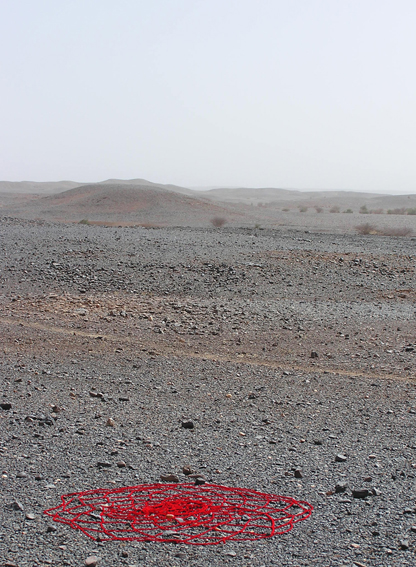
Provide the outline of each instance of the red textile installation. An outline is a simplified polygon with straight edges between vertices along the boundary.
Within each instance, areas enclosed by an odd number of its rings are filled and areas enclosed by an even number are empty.
[[[171,542],[198,545],[210,545],[233,541],[246,541],[267,538],[290,531],[295,523],[307,519],[314,510],[310,504],[287,497],[263,493],[253,490],[209,484],[197,486],[193,484],[146,484],[137,486],[112,489],[98,489],[61,496],[62,505],[44,511],[55,521],[79,530],[92,539],[99,541],[109,540]]]

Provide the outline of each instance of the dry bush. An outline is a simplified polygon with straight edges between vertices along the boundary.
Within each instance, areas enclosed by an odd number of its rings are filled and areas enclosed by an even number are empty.
[[[223,227],[227,222],[226,218],[218,216],[216,216],[212,218],[210,222],[214,227],[219,228]]]
[[[302,213],[307,212],[308,208],[309,207],[303,206],[299,206],[299,211]]]
[[[360,211],[358,211],[362,214],[369,214],[369,211],[366,205],[364,205],[360,207]]]
[[[323,208],[319,206],[315,206],[315,209],[317,213],[321,213],[323,212]]]
[[[357,225],[355,228],[359,234],[365,235],[372,234],[377,234],[377,230],[375,226],[370,224],[371,223],[363,223],[365,224]]]
[[[403,237],[411,235],[414,231],[410,228],[378,228],[373,225],[369,223],[365,223],[355,227],[355,228],[359,234],[366,235],[394,236]]]
[[[410,215],[416,215],[416,208],[408,208],[407,210],[407,214]]]
[[[284,212],[287,212],[291,209],[287,208],[282,208],[283,213]]]
[[[349,214],[353,213],[353,210],[349,208],[344,211],[343,212],[343,213],[347,213]]]
[[[382,234],[386,236],[397,236],[401,237],[408,236],[412,234],[413,234],[413,230],[410,228],[402,227],[404,228],[393,228],[383,229]]]
[[[340,213],[340,207],[338,206],[333,206],[332,208],[331,206],[330,213]]]
[[[404,208],[400,208],[390,209],[386,212],[389,214],[403,215],[406,214],[406,208],[402,207]]]

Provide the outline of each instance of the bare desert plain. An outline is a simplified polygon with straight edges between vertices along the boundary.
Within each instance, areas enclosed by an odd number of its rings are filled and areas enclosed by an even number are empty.
[[[0,196],[0,299],[1,373],[0,430],[1,494],[0,556],[3,567],[80,566],[239,566],[397,567],[416,565],[416,214],[387,214],[387,209],[413,209],[416,196],[364,196],[285,195],[257,204],[240,195],[238,203],[223,191],[221,199],[137,181],[133,184],[114,183],[44,188],[6,186]],[[61,495],[98,488],[114,488],[161,482],[168,475],[173,484],[191,482],[240,487],[308,502],[314,509],[312,515],[284,534],[256,541],[235,541],[205,546],[175,544],[175,523],[168,529],[173,543],[93,540],[67,525],[54,522],[43,511],[59,505]],[[361,214],[362,206],[384,213]],[[367,223],[371,227],[362,234],[356,227]]]

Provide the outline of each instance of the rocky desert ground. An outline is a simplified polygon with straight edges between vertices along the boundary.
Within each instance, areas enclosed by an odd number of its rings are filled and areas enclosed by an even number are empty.
[[[1,374],[0,429],[1,495],[0,557],[4,567],[81,566],[86,564],[104,566],[311,566],[411,566],[416,564],[416,317],[415,238],[344,233],[337,228],[274,227],[111,227],[2,216],[0,223],[0,296]],[[231,543],[202,547],[163,543],[95,542],[70,527],[52,522],[42,511],[60,504],[60,495],[83,490],[159,482],[162,475],[172,474],[185,483],[184,466],[205,476],[206,482],[288,496],[307,501],[315,508],[311,517],[286,534],[257,542]],[[339,220],[351,215],[314,215]]]

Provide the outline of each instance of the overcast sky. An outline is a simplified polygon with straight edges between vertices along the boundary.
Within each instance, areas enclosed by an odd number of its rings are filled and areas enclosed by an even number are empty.
[[[145,178],[151,181],[189,186],[235,186],[340,189],[416,194],[416,0],[0,0],[0,180],[57,180],[96,181],[111,178]]]

